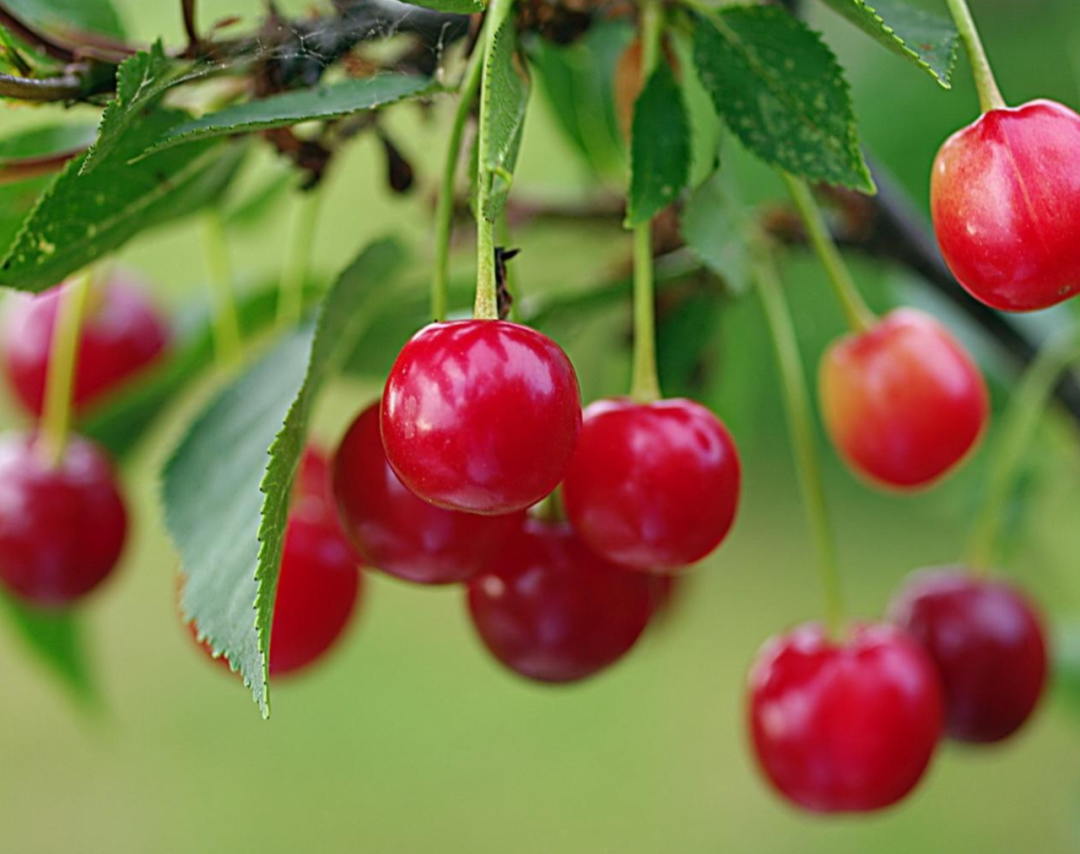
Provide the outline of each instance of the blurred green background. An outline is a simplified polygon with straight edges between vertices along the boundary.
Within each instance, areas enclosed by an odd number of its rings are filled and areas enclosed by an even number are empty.
[[[752,766],[743,724],[743,679],[748,662],[766,636],[819,613],[820,602],[777,397],[774,368],[753,295],[727,307],[709,331],[709,362],[699,394],[728,418],[744,451],[745,492],[740,519],[728,543],[690,577],[674,607],[620,666],[583,685],[551,689],[529,685],[498,668],[473,637],[458,590],[420,590],[368,575],[360,617],[337,655],[309,677],[275,686],[273,719],[263,723],[245,688],[205,660],[180,626],[175,609],[176,557],[163,531],[155,472],[212,381],[186,401],[126,468],[134,533],[120,573],[86,608],[87,635],[103,695],[103,713],[88,716],[26,655],[13,631],[0,635],[0,852],[44,852],[399,852],[403,854],[647,854],[911,852],[1066,852],[1080,849],[1080,709],[1060,687],[1023,735],[1000,747],[976,750],[944,745],[922,788],[897,808],[872,818],[823,820],[795,813],[768,790]],[[876,617],[907,571],[957,558],[978,500],[992,436],[961,473],[930,494],[904,499],[867,491],[842,469],[823,442],[828,488],[853,615]],[[972,119],[977,105],[962,62],[951,94],[813,3],[811,23],[823,30],[849,72],[864,140],[925,207],[930,163],[944,136]],[[336,166],[315,251],[316,270],[328,279],[370,238],[396,232],[416,248],[416,282],[424,282],[428,270],[431,190],[440,166],[447,102],[426,118],[410,107],[394,113],[388,126],[419,174],[417,190],[405,197],[385,191],[383,157],[373,137],[354,144]],[[1005,570],[1029,587],[1060,624],[1080,616],[1080,530],[1073,511],[1080,496],[1080,446],[1076,426],[1055,415],[1040,430],[1010,522]],[[1045,95],[1080,107],[1080,4],[1075,0],[972,0],[1007,98],[1015,102]],[[616,274],[628,254],[628,238],[615,227],[543,224],[516,232],[518,285],[526,296],[580,288]],[[162,300],[176,309],[203,296],[197,226],[193,223],[138,239],[119,258],[159,286]],[[515,193],[522,198],[574,198],[588,175],[556,130],[541,93],[535,94]],[[619,391],[627,378],[625,305],[554,330],[577,362],[587,397]],[[783,264],[808,365],[843,325],[814,263],[797,253]],[[993,348],[901,272],[855,259],[855,270],[878,307],[906,298],[939,310],[978,353],[1002,391],[1012,374]],[[241,281],[270,282],[278,270],[290,223],[287,204],[231,241]],[[316,432],[329,444],[378,389],[375,380],[338,383],[320,402]],[[179,2],[117,0],[136,36],[180,42]],[[769,174],[732,148],[726,163],[753,199],[777,192]],[[202,19],[260,13],[257,0],[205,0]],[[43,111],[11,107],[0,114],[11,128],[43,120]],[[1035,329],[1073,321],[1068,307],[1024,321]],[[469,275],[471,237],[463,232],[460,271]],[[8,404],[4,424],[22,423]]]

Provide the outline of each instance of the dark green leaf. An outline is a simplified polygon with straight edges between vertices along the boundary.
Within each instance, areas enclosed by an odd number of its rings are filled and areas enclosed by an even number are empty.
[[[396,243],[385,239],[368,247],[339,278],[324,301],[317,325],[308,324],[288,336],[215,398],[194,423],[167,464],[162,478],[166,524],[179,550],[186,579],[181,601],[186,617],[194,620],[200,636],[240,671],[265,716],[269,714],[268,651],[274,599],[291,483],[302,451],[311,404],[324,380],[340,369],[375,316],[374,308],[381,299],[391,299],[394,273],[403,266],[404,253]]]
[[[860,149],[848,85],[834,56],[818,35],[781,8],[769,6],[737,7],[725,8],[712,17],[696,16],[694,31],[694,58],[701,80],[712,96],[715,108],[738,138],[762,160],[810,180],[842,185],[872,193],[874,186]]]
[[[80,174],[81,159],[71,161],[41,198],[0,265],[0,284],[24,290],[41,291],[120,246],[145,229],[189,214],[211,202],[217,202],[236,171],[246,149],[218,142],[204,142],[130,165],[130,159],[187,117],[181,112],[157,110],[134,120],[116,147],[101,158],[97,168],[88,174]]]
[[[409,3],[436,11],[453,14],[471,14],[483,12],[485,7],[480,0],[405,0]]]
[[[749,262],[746,246],[746,226],[739,207],[725,188],[723,173],[717,172],[691,195],[682,212],[680,226],[682,236],[687,245],[706,267],[722,278],[732,291],[741,292],[747,286],[749,274]]]
[[[125,31],[119,16],[110,0],[5,0],[5,6],[20,19],[44,31],[66,37],[77,43],[79,34],[98,33],[118,39],[125,38]]]
[[[30,180],[7,184],[0,184],[0,258],[7,252],[39,198],[53,180],[53,176],[44,176]]]
[[[335,118],[384,106],[437,91],[438,87],[427,77],[387,73],[368,78],[352,79],[312,89],[288,92],[230,107],[175,126],[162,136],[150,153],[194,141],[252,131],[288,126],[311,120]]]
[[[626,226],[631,227],[648,221],[662,209],[673,202],[687,185],[689,178],[691,150],[689,124],[679,86],[667,62],[659,62],[645,85],[635,105],[631,137],[631,181]]]
[[[30,651],[82,701],[91,703],[97,700],[97,691],[87,657],[81,622],[75,613],[68,611],[42,611],[30,608],[7,596],[0,596],[0,605],[6,614],[8,621]]]
[[[511,180],[520,147],[530,88],[526,66],[518,54],[515,24],[512,19],[507,18],[501,22],[490,21],[489,25],[498,25],[492,50],[486,61],[485,84],[481,96],[485,102],[483,107],[487,123],[486,149],[479,154],[486,173],[479,178],[491,182],[491,189],[487,196],[487,204],[481,213],[489,222],[494,222],[504,206],[509,193]]]
[[[957,53],[958,33],[950,18],[911,5],[903,0],[832,0],[823,0],[823,2],[893,52],[914,62],[928,72],[945,88],[951,88],[950,80]]]

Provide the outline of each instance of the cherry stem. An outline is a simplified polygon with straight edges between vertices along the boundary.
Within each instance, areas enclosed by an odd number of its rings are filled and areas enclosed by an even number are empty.
[[[278,324],[283,328],[295,327],[303,316],[304,286],[310,271],[310,265],[321,207],[324,181],[302,194],[297,202],[292,236],[280,283],[277,316]]]
[[[982,112],[1006,107],[1006,103],[999,88],[968,4],[966,0],[946,0],[951,15],[957,28],[969,60]]]
[[[466,126],[480,85],[485,51],[478,45],[470,57],[459,87],[459,98],[450,132],[435,214],[435,258],[430,297],[431,313],[434,320],[440,321],[446,318],[449,305],[449,270],[450,244],[452,233],[457,169]]]
[[[988,572],[996,560],[998,541],[1009,497],[1015,485],[1019,468],[1059,378],[1080,355],[1080,344],[1074,334],[1069,333],[1052,341],[1043,347],[1023,375],[1013,394],[1003,419],[999,437],[993,450],[983,499],[973,527],[965,563],[974,572],[980,574]]]
[[[209,291],[212,315],[211,324],[216,358],[220,366],[233,367],[239,364],[242,358],[242,345],[240,329],[233,292],[233,279],[224,224],[221,211],[212,205],[203,216],[203,237],[205,261],[209,278]]]
[[[808,525],[814,538],[819,574],[825,602],[826,626],[835,637],[842,629],[845,609],[837,563],[835,542],[825,498],[824,487],[814,433],[810,400],[806,385],[803,365],[789,309],[772,255],[776,248],[763,238],[758,238],[753,245],[754,272],[768,323],[781,378],[790,438]]]
[[[634,335],[631,397],[640,402],[646,403],[658,400],[662,397],[658,373],[656,351],[655,316],[654,259],[652,241],[652,220],[634,226],[632,233],[633,257],[633,293]],[[664,21],[662,8],[656,0],[647,0],[642,5],[640,22],[642,51],[641,82],[643,88],[659,62]]]
[[[856,333],[863,332],[875,325],[877,318],[862,297],[839,250],[834,241],[820,209],[807,183],[782,170],[781,175],[805,227],[808,239],[826,273],[833,290],[844,312],[849,328]]]
[[[77,367],[80,336],[92,274],[88,270],[74,278],[61,292],[56,320],[50,344],[44,403],[40,431],[42,445],[49,463],[58,467],[63,459],[71,426],[74,386]]]

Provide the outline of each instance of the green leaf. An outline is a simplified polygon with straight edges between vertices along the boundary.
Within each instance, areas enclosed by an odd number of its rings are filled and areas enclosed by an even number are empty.
[[[716,110],[741,141],[762,160],[810,180],[842,185],[866,192],[875,190],[861,151],[848,85],[834,56],[818,35],[781,8],[769,6],[741,7],[735,5],[708,17],[694,16],[694,57],[701,81],[712,96]]]
[[[126,34],[121,19],[110,0],[5,0],[5,6],[20,19],[46,32],[66,37],[78,43],[78,36],[87,33],[97,33],[123,40]]]
[[[631,227],[648,221],[665,207],[675,201],[689,181],[691,151],[690,128],[680,88],[671,69],[666,62],[659,62],[640,94],[635,105],[631,136],[631,181],[626,226]]]
[[[199,634],[240,671],[265,717],[269,714],[268,657],[272,613],[291,484],[303,447],[311,405],[323,382],[340,369],[371,322],[379,299],[392,299],[393,276],[404,264],[404,252],[394,241],[383,240],[369,246],[340,276],[323,303],[317,325],[308,324],[285,338],[210,403],[183,439],[163,471],[163,497],[167,527],[180,552],[186,579],[181,601],[186,618],[194,620]]]
[[[4,255],[21,229],[28,215],[53,180],[53,176],[44,176],[30,180],[7,184],[0,184],[0,258]]]
[[[471,14],[483,12],[485,7],[481,0],[406,0],[409,4],[419,6],[436,11],[453,14]]]
[[[293,125],[310,120],[337,118],[365,110],[369,110],[438,91],[439,87],[428,78],[412,75],[387,73],[368,78],[352,79],[311,89],[292,91],[241,104],[177,125],[164,134],[149,154],[183,144],[215,137]]]
[[[98,699],[96,687],[87,657],[81,621],[73,611],[44,611],[30,608],[8,596],[0,596],[0,604],[12,628],[33,655],[69,688],[80,701],[92,703]]]
[[[717,172],[691,195],[683,209],[680,222],[681,235],[689,248],[709,270],[720,276],[732,291],[737,293],[745,290],[749,279],[749,261],[746,242],[747,228],[741,209],[734,201],[726,188],[723,173]]]
[[[38,126],[4,138],[0,141],[0,170],[26,160],[44,158],[84,148],[94,141],[96,134],[96,127],[85,123],[68,123]]]
[[[958,33],[954,24],[948,17],[911,5],[903,0],[873,0],[869,3],[864,0],[823,0],[824,3],[893,52],[914,62],[933,76],[943,88],[948,89],[957,54]]]
[[[185,113],[158,109],[135,119],[114,149],[102,157],[97,168],[88,174],[80,174],[82,159],[71,160],[34,208],[0,265],[0,284],[32,292],[46,289],[123,244],[142,230],[189,214],[218,199],[235,174],[246,148],[208,141],[130,165],[130,159],[187,117]]]
[[[499,24],[494,37],[494,44],[484,71],[485,83],[481,95],[485,102],[484,106],[488,130],[485,150],[479,153],[485,173],[479,180],[491,180],[491,186],[482,215],[490,222],[494,222],[504,207],[509,194],[512,177],[520,148],[530,89],[526,66],[517,51],[516,27],[513,20],[508,17]],[[504,4],[496,8],[508,8],[509,4]]]

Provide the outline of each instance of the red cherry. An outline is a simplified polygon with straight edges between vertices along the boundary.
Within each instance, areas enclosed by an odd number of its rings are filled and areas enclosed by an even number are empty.
[[[168,345],[169,331],[158,311],[128,280],[113,277],[91,292],[87,315],[81,333],[73,394],[73,405],[76,411],[84,411],[154,362]],[[43,407],[48,363],[53,331],[60,302],[67,289],[61,285],[36,296],[15,302],[6,320],[1,348],[5,373],[22,403],[33,413],[40,415]]]
[[[1044,631],[1036,610],[1014,587],[1002,581],[979,578],[954,567],[917,572],[892,603],[889,617],[924,647],[938,668],[944,687],[946,707],[946,730],[949,736],[960,741],[981,743],[998,741],[1015,733],[1033,712],[1043,692],[1047,671],[1047,655]]]
[[[523,520],[523,511],[505,516],[485,516],[440,508],[419,499],[402,484],[387,462],[380,435],[379,406],[375,404],[363,411],[355,420],[343,439],[336,456],[334,468],[334,489],[342,525],[366,563],[398,578],[420,584],[444,584],[465,581],[489,565],[494,553]]]
[[[642,404],[626,399],[600,400],[586,409],[580,438],[563,486],[566,513],[576,531],[592,550],[611,561],[634,569],[665,571],[695,563],[714,550],[725,539],[734,519],[739,496],[740,468],[735,444],[722,422],[711,411],[692,401],[681,399]]]
[[[937,154],[931,181],[931,208],[934,227],[944,258],[960,283],[976,298],[992,307],[1008,311],[1028,311],[1050,307],[1080,291],[1080,254],[1076,250],[1080,216],[1080,115],[1059,103],[1039,99],[1017,108],[993,109],[948,139]]]
[[[629,651],[643,631],[656,604],[655,578],[642,574],[629,573],[604,561],[586,548],[568,525],[529,519],[503,547],[489,571],[473,579],[468,586],[468,602],[473,622],[486,646],[496,658],[513,671],[532,680],[553,683],[577,681],[608,667]]]
[[[566,354],[549,337],[527,327],[501,321],[474,320],[431,324],[406,343],[389,375],[382,400],[381,429],[387,459],[404,484],[418,496],[440,507],[484,514],[506,514],[527,508],[548,495],[565,475],[582,423],[577,378]]]
[[[0,579],[9,591],[32,605],[44,607],[64,606],[81,598],[101,584],[117,565],[126,536],[126,512],[111,465],[103,451],[87,439],[74,436],[69,439],[62,462],[54,466],[29,434],[8,434],[0,439]]]
[[[940,682],[930,659],[915,643],[890,625],[857,625],[842,643],[831,642],[820,625],[806,624],[765,643],[750,672],[750,722],[757,759],[765,774],[778,791],[803,808],[819,812],[867,812],[887,807],[907,795],[923,775],[941,733],[943,711]]]
[[[988,392],[977,366],[946,329],[928,315],[908,308],[892,311],[867,332],[842,338],[831,345],[823,356],[820,369],[821,406],[827,431],[842,457],[853,469],[878,484],[898,488],[926,487],[958,465],[977,442],[988,416]]]

